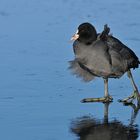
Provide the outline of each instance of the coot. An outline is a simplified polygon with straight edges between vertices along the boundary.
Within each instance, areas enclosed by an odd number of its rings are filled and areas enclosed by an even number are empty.
[[[131,81],[134,91],[131,96],[119,101],[126,103],[130,103],[135,99],[137,99],[139,106],[140,104],[140,95],[137,87],[132,76],[130,69],[133,68],[133,69],[138,68],[140,62],[138,58],[135,53],[118,39],[109,34],[110,29],[106,24],[102,33],[98,34],[97,33],[95,28],[92,24],[88,23],[82,23],[78,28],[76,34],[70,39],[74,41],[73,46],[74,53],[76,58],[72,61],[70,61],[70,68],[74,74],[78,76],[83,78],[83,80],[87,82],[92,80],[96,77],[102,77],[104,81],[105,93],[103,98],[87,98],[82,100],[82,102],[93,102],[97,101],[106,102],[110,102],[114,99],[109,95],[108,90],[108,78],[119,78],[126,72]]]

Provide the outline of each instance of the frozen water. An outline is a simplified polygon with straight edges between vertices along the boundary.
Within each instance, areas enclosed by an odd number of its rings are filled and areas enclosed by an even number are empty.
[[[83,83],[72,75],[70,73],[67,69],[68,65],[68,61],[73,59],[72,45],[70,39],[79,24],[86,21],[93,23],[99,32],[103,30],[103,26],[107,23],[111,29],[112,33],[136,52],[136,53],[140,58],[140,27],[140,1],[124,0],[111,1],[79,0],[57,0],[59,1],[53,0],[1,0],[0,3],[0,133],[0,140],[71,140],[76,139],[76,135],[71,133],[71,121],[84,116],[92,116],[95,118],[102,120],[104,116],[104,105],[99,103],[89,104],[84,104],[80,103],[80,99],[87,97],[96,97],[103,96],[103,84],[102,79],[98,79],[88,84]],[[129,81],[126,76],[125,76],[118,80],[111,79],[109,83],[110,89],[110,93],[114,98],[114,102],[110,105],[109,112],[109,120],[117,120],[124,124],[123,125],[128,126],[131,120],[131,115],[134,110],[130,107],[125,107],[118,103],[117,99],[127,96],[133,91]],[[136,82],[140,90],[140,70],[136,69],[133,73]],[[134,122],[134,125],[140,125],[140,115],[138,114]]]

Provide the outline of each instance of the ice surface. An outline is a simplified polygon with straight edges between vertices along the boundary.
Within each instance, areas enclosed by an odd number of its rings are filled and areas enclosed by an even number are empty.
[[[80,99],[87,97],[96,97],[103,96],[103,83],[102,79],[98,79],[88,84],[83,83],[78,79],[71,75],[69,70],[67,70],[68,65],[68,61],[73,59],[72,44],[69,40],[80,23],[88,21],[94,24],[98,32],[102,31],[104,24],[108,24],[111,29],[111,33],[122,41],[135,51],[140,58],[140,27],[140,0],[131,1],[133,0],[119,0],[115,1],[109,0],[108,1],[94,0],[57,0],[1,0],[0,3],[0,140],[72,140],[76,139],[76,136],[72,134],[70,128],[72,120],[83,116],[91,115],[99,119],[103,119],[104,111],[103,104],[84,104],[80,103]],[[133,91],[129,81],[125,75],[124,77],[118,80],[111,79],[109,83],[110,93],[114,98],[114,102],[110,105],[109,112],[109,120],[117,119],[126,125],[130,123],[132,108],[123,106],[117,102],[117,99],[127,96]],[[140,90],[140,70],[138,69],[133,72],[137,84]],[[140,125],[140,115],[138,114],[134,124]]]

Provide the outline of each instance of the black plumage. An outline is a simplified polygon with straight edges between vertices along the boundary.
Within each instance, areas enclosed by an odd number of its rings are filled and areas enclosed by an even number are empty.
[[[120,41],[120,40],[116,38],[111,35],[109,35],[110,29],[106,24],[102,33],[98,34],[97,33],[95,27],[89,23],[83,23],[78,27],[78,31],[77,34],[72,37],[72,40],[74,40],[73,47],[75,58],[73,61],[70,61],[70,69],[72,69],[73,73],[80,77],[82,77],[85,81],[89,81],[93,80],[95,76],[100,77],[102,77],[105,81],[105,86],[106,84],[105,91],[105,95],[107,98],[108,94],[108,85],[107,87],[108,82],[108,78],[119,78],[126,72],[128,72],[129,76],[131,79],[133,81],[132,75],[130,71],[131,68],[138,68],[139,64],[140,63],[138,58],[134,52]],[[136,87],[134,81],[133,83],[134,89],[134,91],[138,91]]]

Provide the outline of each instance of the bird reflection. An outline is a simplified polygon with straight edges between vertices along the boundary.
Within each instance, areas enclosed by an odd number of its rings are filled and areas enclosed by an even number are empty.
[[[101,121],[97,119],[93,118],[89,116],[85,116],[80,118],[75,119],[77,120],[72,121],[72,124],[71,131],[76,134],[79,138],[78,140],[136,140],[138,137],[139,129],[138,131],[138,126],[134,125],[133,124],[135,120],[139,110],[139,108],[134,105],[132,105],[130,106],[134,109],[133,110],[131,117],[130,123],[129,125],[125,125],[121,122],[117,120],[109,121],[108,118],[108,113],[109,103],[105,103],[107,104],[104,104],[104,119]]]

